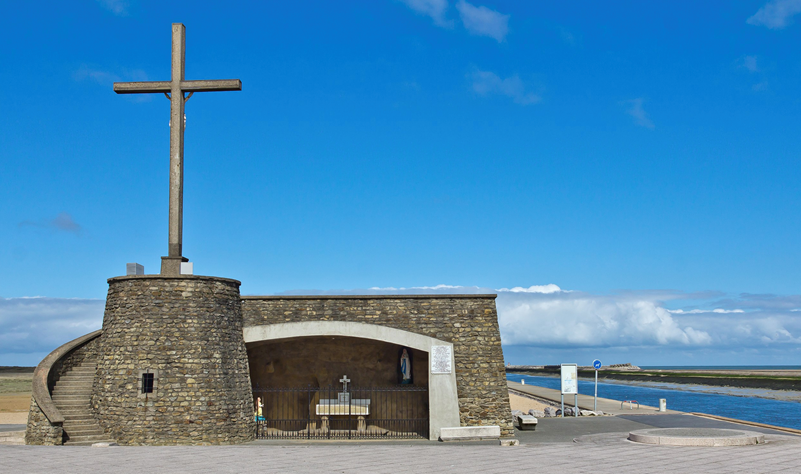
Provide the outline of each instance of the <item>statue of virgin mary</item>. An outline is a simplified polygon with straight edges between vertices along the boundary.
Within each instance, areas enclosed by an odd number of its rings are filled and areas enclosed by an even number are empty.
[[[411,373],[411,362],[410,357],[406,349],[404,347],[400,360],[400,366],[402,377],[402,384],[412,384]]]

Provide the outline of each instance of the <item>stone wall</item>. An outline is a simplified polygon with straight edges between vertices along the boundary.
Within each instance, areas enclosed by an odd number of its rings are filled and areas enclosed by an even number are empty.
[[[24,442],[28,445],[63,445],[63,428],[61,424],[52,424],[36,403],[35,399],[32,395]]]
[[[225,444],[246,442],[253,439],[255,430],[247,354],[242,334],[242,322],[238,280],[184,275],[177,277],[148,275],[110,278],[102,333],[98,345],[98,369],[93,388],[92,405],[100,424],[118,443],[128,445],[151,444]],[[155,374],[154,393],[141,394],[141,372]]]
[[[299,296],[269,297],[247,296],[242,298],[242,314],[245,326],[310,321],[350,321],[385,326],[416,333],[450,342],[454,345],[454,355],[461,424],[465,426],[482,425],[500,425],[503,436],[514,436],[494,295],[404,295],[400,296]]]

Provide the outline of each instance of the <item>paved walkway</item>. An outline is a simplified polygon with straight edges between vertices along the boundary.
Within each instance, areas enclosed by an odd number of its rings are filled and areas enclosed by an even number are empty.
[[[621,409],[621,401],[598,397],[597,402],[597,408],[605,413],[617,415],[630,414],[652,414],[659,413],[657,407],[633,404],[630,409],[628,404],[624,404]],[[529,394],[559,403],[561,395],[560,391],[532,385],[524,385],[517,382],[507,381],[507,385],[511,389]],[[594,396],[579,394],[578,399],[579,408],[587,410],[593,410],[594,402]],[[565,407],[574,406],[574,397],[571,395],[565,395]],[[683,412],[668,410],[663,414],[678,414]]]
[[[654,473],[672,472],[679,473],[762,473],[801,473],[801,436],[788,435],[775,430],[748,426],[675,412],[660,414],[652,407],[641,407],[640,415],[626,409],[618,416],[566,418],[542,418],[536,431],[516,432],[520,446],[504,447],[488,442],[454,444],[425,441],[292,442],[258,441],[247,445],[199,447],[114,447],[102,448],[80,447],[0,446],[0,473],[93,473],[97,472],[132,473],[287,473],[337,473],[505,473],[520,471],[619,474],[623,472]],[[626,438],[629,431],[654,427],[731,428],[765,433],[766,444],[738,447],[683,447],[644,445],[630,442]],[[616,404],[619,412],[620,402],[610,400],[603,402]],[[525,386],[533,391],[539,387]]]
[[[0,473],[91,473],[95,472],[134,473],[248,473],[252,472],[283,473],[289,472],[310,473],[338,472],[357,473],[400,473],[455,472],[505,473],[520,471],[594,473],[613,473],[629,472],[648,473],[677,472],[731,473],[736,472],[758,473],[801,472],[801,442],[798,437],[767,435],[768,444],[744,447],[698,448],[640,445],[626,441],[622,435],[606,433],[582,438],[578,442],[529,444],[515,447],[490,446],[482,444],[471,446],[453,446],[429,442],[404,445],[386,445],[379,443],[362,443],[345,446],[320,444],[304,446],[156,447],[119,447],[103,448],[67,447],[0,446]]]

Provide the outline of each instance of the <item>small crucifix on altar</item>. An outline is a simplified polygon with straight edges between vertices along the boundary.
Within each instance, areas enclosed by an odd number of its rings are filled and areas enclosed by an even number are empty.
[[[346,377],[348,376],[343,374],[343,378],[339,380],[343,385],[343,391],[338,394],[338,403],[350,404],[350,394],[348,391],[348,384],[352,381]]]
[[[343,385],[343,392],[347,392],[348,390],[348,383],[352,382],[351,381],[351,380],[347,378],[347,375],[343,375],[343,378],[339,380]]]
[[[217,80],[199,80],[189,81],[185,80],[185,25],[176,22],[172,26],[172,64],[170,81],[126,82],[114,82],[114,91],[119,94],[148,93],[163,93],[171,102],[170,137],[170,163],[168,256],[162,258],[161,275],[177,276],[181,274],[181,263],[189,261],[182,254],[183,194],[183,169],[185,114],[185,102],[196,92],[229,91],[241,91],[242,84],[239,79]]]

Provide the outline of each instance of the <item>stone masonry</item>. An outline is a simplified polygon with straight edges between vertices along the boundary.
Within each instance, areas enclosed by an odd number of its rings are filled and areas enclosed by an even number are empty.
[[[461,426],[488,425],[499,425],[503,436],[514,436],[494,295],[404,295],[393,296],[242,296],[242,314],[245,326],[310,321],[345,321],[381,325],[424,335],[453,343]]]
[[[148,275],[110,278],[102,333],[98,343],[98,367],[93,389],[92,401],[93,409],[104,430],[123,445],[195,444],[229,444],[246,442],[254,438],[253,402],[246,349],[242,335],[242,318],[240,308],[239,282],[231,279],[183,275],[176,277]],[[153,393],[143,395],[141,387],[142,373],[154,373]]]
[[[63,445],[63,428],[61,424],[54,424],[49,421],[44,413],[36,402],[35,398],[32,395],[25,436],[25,443],[28,445]]]

